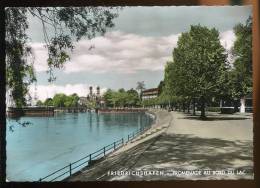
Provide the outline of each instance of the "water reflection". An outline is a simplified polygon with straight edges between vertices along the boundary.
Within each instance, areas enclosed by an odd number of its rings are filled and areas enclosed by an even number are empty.
[[[117,113],[119,114],[102,114],[102,116],[106,125],[112,125],[111,122],[116,122],[123,125],[127,123],[128,122],[133,122],[137,123],[137,124],[142,126],[143,125],[143,121],[146,121],[147,118],[145,114],[144,113],[140,114],[135,113],[127,114],[128,115],[121,113],[123,114]]]
[[[92,113],[90,112],[88,112],[89,122],[90,131],[92,131]]]

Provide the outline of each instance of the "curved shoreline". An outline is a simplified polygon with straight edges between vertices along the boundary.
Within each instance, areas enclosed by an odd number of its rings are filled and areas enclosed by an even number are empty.
[[[105,113],[136,113],[145,112],[148,110],[144,108],[113,108],[111,109],[98,109],[98,113],[102,114]]]
[[[140,135],[135,138],[131,141],[124,144],[124,146],[113,152],[109,155],[106,157],[113,156],[119,154],[136,146],[155,137],[156,137],[165,132],[170,125],[171,122],[173,118],[169,112],[165,110],[148,110],[147,113],[152,114],[150,115],[154,116],[154,121],[150,128]]]
[[[132,150],[140,145],[145,145],[145,147],[141,146],[140,147],[142,151],[144,151],[154,142],[150,142],[148,141],[156,138],[166,131],[172,120],[172,114],[165,110],[148,110],[150,111],[146,111],[155,118],[153,123],[149,129],[129,142],[126,142],[123,146],[119,148],[115,151],[107,155],[107,156],[97,163],[90,166],[84,168],[70,177],[67,178],[63,181],[93,181],[93,179],[98,180],[104,176],[104,172],[107,170],[113,170],[111,166],[109,169],[105,169],[107,168],[103,166],[103,163],[107,163],[108,161],[108,165],[117,165],[117,161],[115,164],[111,164],[110,160],[114,161],[114,159],[119,162],[124,162],[124,159],[121,160],[117,158],[125,157],[126,155],[125,154]],[[142,154],[142,152],[132,153],[136,156],[133,158],[135,158]],[[97,173],[102,173],[102,175],[91,175],[92,173],[96,173],[95,171],[99,171]],[[91,178],[83,178],[85,180],[82,180],[82,175],[83,176],[91,176]],[[126,156],[132,158],[134,156],[128,155]],[[134,162],[135,160],[136,159],[131,160]]]

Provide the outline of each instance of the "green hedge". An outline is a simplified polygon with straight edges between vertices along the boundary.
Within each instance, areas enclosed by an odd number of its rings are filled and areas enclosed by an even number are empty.
[[[221,109],[221,113],[226,114],[233,114],[234,112],[234,108],[232,107],[222,107]]]
[[[210,112],[221,112],[221,111],[220,107],[207,107],[207,109],[206,110]]]

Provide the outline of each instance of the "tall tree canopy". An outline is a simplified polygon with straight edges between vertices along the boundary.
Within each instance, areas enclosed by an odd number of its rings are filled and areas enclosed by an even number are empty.
[[[137,86],[136,89],[141,91],[139,92],[141,92],[145,89],[145,85],[144,81],[140,81],[142,82],[137,82]]]
[[[114,90],[109,89],[105,92],[103,96],[107,107],[135,107],[140,105],[140,100],[138,94],[138,92],[132,88],[132,89],[126,91],[122,88],[117,91],[112,91]]]
[[[114,27],[113,20],[117,15],[117,8],[101,7],[50,7],[46,8],[40,7],[32,7],[24,8],[10,7],[5,9],[6,21],[6,69],[7,90],[9,90],[16,106],[19,107],[26,105],[26,96],[28,93],[28,87],[32,82],[36,81],[33,65],[33,56],[32,51],[28,43],[28,37],[25,31],[29,28],[28,21],[29,15],[39,19],[42,24],[42,31],[48,53],[48,58],[46,63],[48,64],[49,82],[55,81],[55,77],[53,71],[56,68],[62,68],[64,64],[69,58],[69,52],[74,49],[73,41],[78,41],[84,36],[90,39],[94,37],[98,34],[104,34],[108,28]]]
[[[191,26],[190,31],[186,33],[182,33],[178,40],[177,46],[173,52],[173,62],[169,62],[166,67],[165,74],[165,85],[171,93],[181,97],[194,97],[198,98],[201,104],[201,116],[205,118],[205,102],[213,96],[217,96],[222,89],[224,84],[223,73],[227,70],[227,65],[226,61],[227,55],[219,40],[219,32],[215,28],[211,29],[199,25]]]
[[[144,81],[139,81],[138,83],[137,81],[137,86],[136,88],[139,92],[140,90],[140,100],[142,97],[142,93],[145,88],[145,84]]]
[[[75,93],[71,95],[66,95],[62,93],[57,93],[59,94],[55,94],[53,98],[48,98],[43,102],[39,100],[38,100],[36,105],[39,106],[46,106],[63,107],[76,107],[78,106],[79,96]]]
[[[234,97],[239,98],[244,96],[251,92],[252,92],[252,84],[253,86],[252,77],[252,17],[249,17],[246,22],[245,24],[239,24],[234,27],[234,32],[236,36],[236,38],[232,51],[235,60],[234,62],[234,66],[230,73],[230,85],[232,97]]]

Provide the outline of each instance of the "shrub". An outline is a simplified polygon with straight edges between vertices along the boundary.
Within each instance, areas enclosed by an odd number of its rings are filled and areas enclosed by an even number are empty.
[[[220,109],[222,114],[233,114],[234,112],[234,107],[221,107]]]
[[[221,111],[220,107],[207,107],[207,111],[212,112],[221,112]]]

